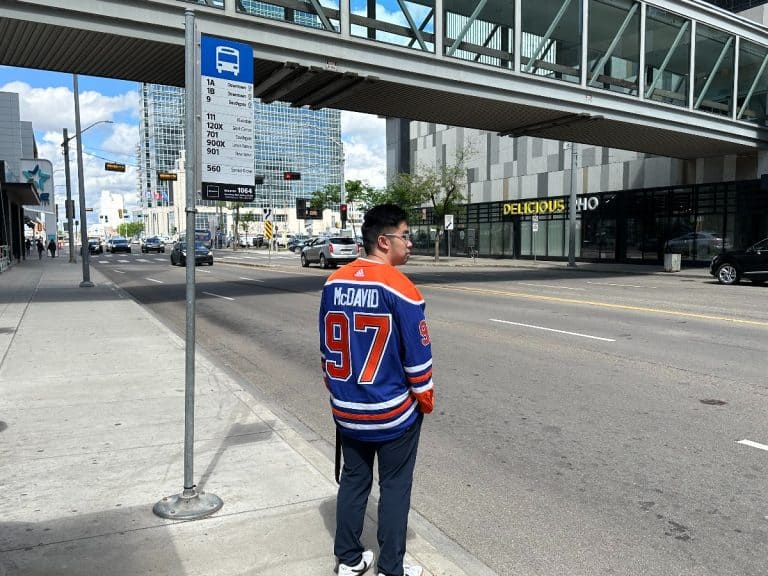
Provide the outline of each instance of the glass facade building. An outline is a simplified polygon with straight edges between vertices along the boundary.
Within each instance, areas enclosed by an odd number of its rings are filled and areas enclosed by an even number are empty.
[[[256,196],[253,202],[242,204],[242,210],[254,212],[259,220],[264,208],[273,207],[276,222],[285,222],[287,210],[295,208],[297,198],[310,198],[314,192],[328,185],[339,186],[342,175],[342,152],[340,112],[332,109],[312,110],[292,107],[284,103],[262,104],[257,98],[253,109],[255,132],[255,174],[263,177],[263,184],[256,184]],[[160,181],[158,174],[162,172],[174,172],[181,153],[184,149],[184,89],[172,87],[144,84],[141,89],[139,204],[148,225],[164,208],[175,205],[174,182]],[[220,207],[218,202],[203,201],[198,198],[197,228],[208,228],[208,217]],[[148,231],[156,233],[173,233],[178,224],[164,222],[161,215],[159,225],[164,230],[153,230],[151,225],[146,226]],[[284,180],[284,172],[300,172],[301,180]],[[228,230],[229,223],[224,212],[222,225]]]

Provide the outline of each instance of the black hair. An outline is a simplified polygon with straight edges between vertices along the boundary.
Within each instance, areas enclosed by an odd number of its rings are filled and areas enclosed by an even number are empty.
[[[408,215],[406,211],[396,204],[387,203],[375,206],[366,212],[361,230],[365,251],[369,254],[376,248],[378,237],[382,234],[391,232],[397,228],[400,224],[408,221]]]

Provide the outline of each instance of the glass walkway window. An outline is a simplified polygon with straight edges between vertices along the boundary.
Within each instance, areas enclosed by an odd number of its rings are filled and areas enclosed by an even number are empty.
[[[419,2],[413,2],[402,0],[387,6],[386,10],[374,0],[350,0],[350,13],[351,35],[371,39],[428,52],[434,52],[434,2],[430,0]]]
[[[645,31],[645,98],[684,107],[688,106],[691,37],[691,20],[648,5],[646,16]]]
[[[693,108],[718,114],[730,116],[733,92],[734,51],[734,36],[699,23],[696,28],[694,103]]]
[[[496,0],[481,0],[477,2],[470,2],[466,0],[445,0],[444,5],[445,39],[444,51],[446,55],[509,69],[513,68],[514,4],[506,1]]]
[[[580,82],[581,64],[581,35],[580,31],[581,11],[581,0],[521,0],[522,35],[521,44],[521,71],[575,83]]]
[[[289,22],[309,27],[318,28],[334,32],[338,32],[340,28],[339,20],[340,16],[339,0],[304,0],[288,3],[291,7],[254,0],[238,0],[236,4],[237,12]]]
[[[768,98],[768,48],[753,43],[742,39],[739,46],[738,105],[736,119],[754,121],[764,124],[766,120],[766,98]]]
[[[638,86],[640,29],[640,14],[639,3],[628,0],[589,0],[588,51],[589,68],[588,75],[588,85],[626,94],[638,95]]]
[[[392,0],[386,3],[375,0],[178,0],[222,9],[231,1],[238,13],[278,20],[334,33],[347,32],[354,37],[407,48],[441,59],[455,59],[496,67],[511,72],[577,84],[585,83],[587,89],[607,91],[712,114],[738,121],[765,124],[768,119],[768,39],[763,46],[752,28],[726,18],[716,19],[696,11],[686,16],[686,3],[658,5],[638,0],[443,0],[437,16],[435,0]],[[349,2],[349,30],[341,31],[341,2]],[[436,44],[440,44],[441,53],[436,53]]]

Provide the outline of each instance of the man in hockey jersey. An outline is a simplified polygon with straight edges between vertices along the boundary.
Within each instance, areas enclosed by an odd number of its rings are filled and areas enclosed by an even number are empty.
[[[360,541],[368,498],[372,485],[374,458],[378,460],[380,496],[378,514],[378,576],[421,576],[422,567],[403,565],[413,473],[423,416],[433,410],[432,357],[430,339],[424,314],[425,304],[420,292],[407,277],[394,267],[407,262],[412,245],[405,211],[392,203],[374,207],[366,213],[362,229],[363,242],[367,255],[341,268],[329,277],[323,290],[319,317],[320,343],[325,383],[330,393],[331,410],[340,435],[344,462],[337,499],[337,521],[334,549],[338,562],[338,576],[362,575],[373,564],[373,551],[365,550]]]

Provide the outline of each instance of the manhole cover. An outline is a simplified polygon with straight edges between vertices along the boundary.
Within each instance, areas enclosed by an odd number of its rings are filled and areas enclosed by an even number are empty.
[[[727,403],[727,402],[722,400],[716,399],[701,399],[700,401],[702,404],[709,405],[719,406],[728,404]]]

